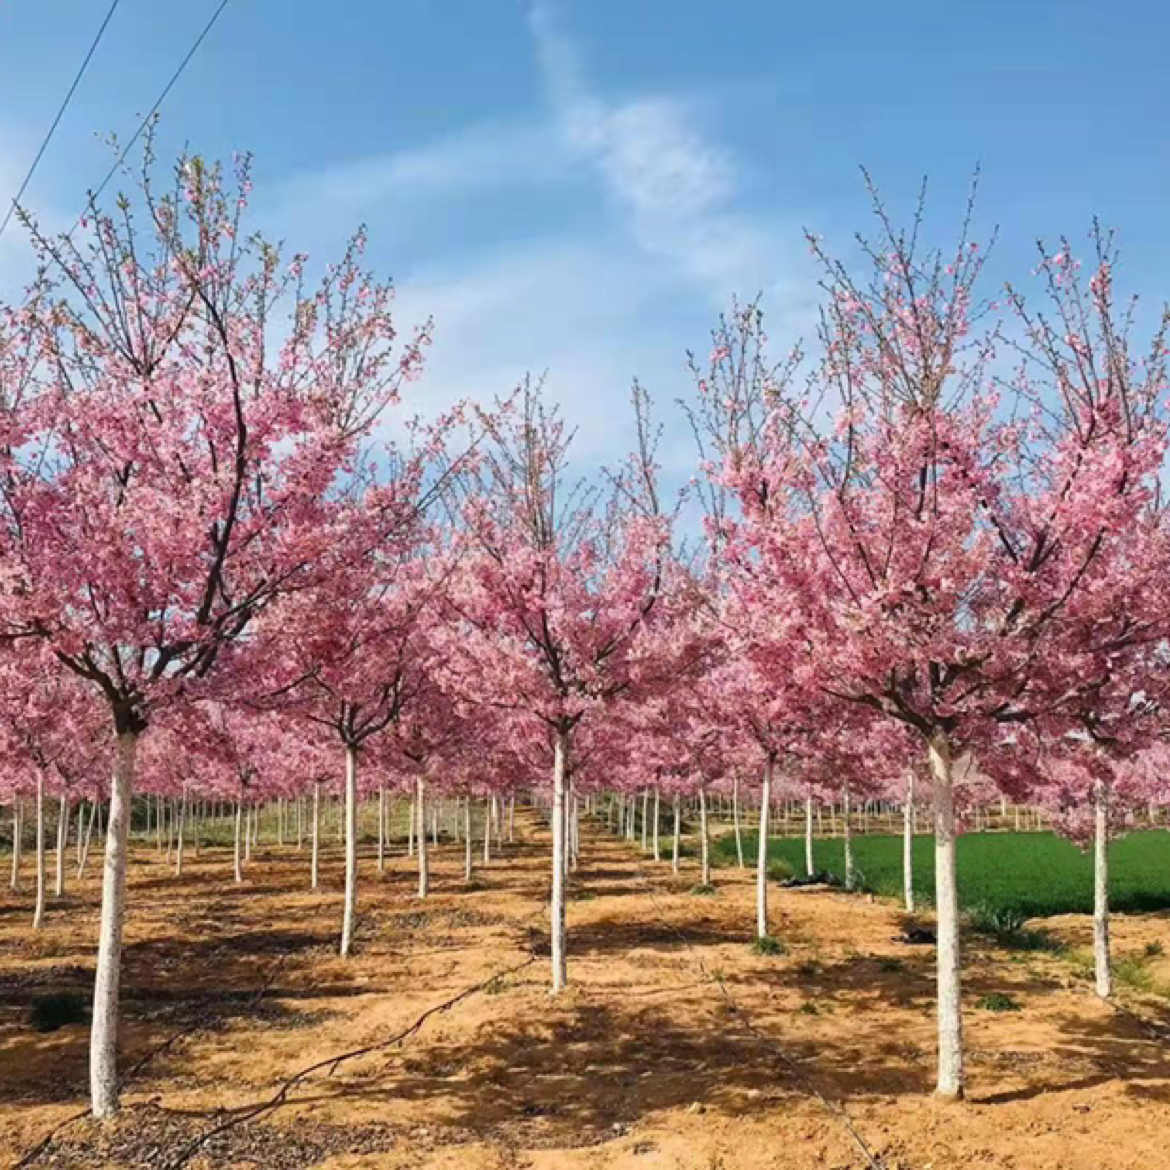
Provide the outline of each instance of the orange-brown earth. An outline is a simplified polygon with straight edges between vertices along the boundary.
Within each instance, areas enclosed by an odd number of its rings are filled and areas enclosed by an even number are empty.
[[[785,953],[764,957],[751,953],[752,889],[749,875],[719,870],[716,896],[691,894],[692,873],[677,879],[621,842],[589,832],[570,907],[571,990],[554,1000],[546,992],[547,833],[533,815],[521,815],[521,838],[464,888],[460,845],[440,848],[429,900],[416,899],[412,864],[398,847],[384,874],[364,855],[356,955],[345,963],[334,954],[340,914],[340,856],[331,840],[321,894],[307,890],[307,851],[262,847],[237,888],[227,850],[206,850],[176,879],[149,845],[137,845],[131,872],[123,990],[122,1067],[131,1071],[120,1116],[103,1126],[84,1119],[87,1032],[83,1023],[40,1034],[27,1023],[30,1003],[42,992],[89,986],[96,932],[97,874],[51,909],[44,931],[29,930],[28,892],[0,903],[0,1163],[45,1166],[559,1168],[745,1168],[861,1167],[1146,1168],[1170,1163],[1170,1012],[1164,997],[1122,988],[1119,1010],[1095,1000],[1082,971],[1066,957],[970,944],[966,988],[970,1098],[948,1106],[932,1099],[932,948],[901,943],[899,910],[890,904],[824,890],[772,891],[773,925]],[[1170,939],[1170,919],[1151,916],[1117,920],[1118,950]],[[996,1014],[974,1007],[990,991],[1010,994],[1022,1010]],[[463,998],[396,1043],[424,1012],[463,993]],[[1067,918],[1055,928],[1081,942],[1085,922]],[[357,1049],[369,1051],[336,1064],[319,1064]]]

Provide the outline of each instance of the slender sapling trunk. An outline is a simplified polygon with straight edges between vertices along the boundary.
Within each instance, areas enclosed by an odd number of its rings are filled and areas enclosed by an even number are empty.
[[[1108,878],[1108,791],[1103,781],[1097,780],[1094,787],[1095,830],[1094,837],[1094,913],[1093,922],[1095,989],[1098,996],[1108,999],[1112,993],[1112,981],[1110,959]]]
[[[116,760],[111,791],[103,874],[102,898],[89,1053],[91,1109],[96,1118],[106,1118],[118,1108],[118,1091],[116,1056],[119,988],[131,802],[139,732],[120,729],[117,736]]]
[[[932,770],[935,823],[935,896],[937,919],[938,1070],[937,1093],[941,1098],[959,1100],[964,1092],[964,1063],[961,1008],[961,963],[955,857],[955,841],[953,799],[953,766],[950,745],[944,735],[936,734],[929,742],[929,756]]]

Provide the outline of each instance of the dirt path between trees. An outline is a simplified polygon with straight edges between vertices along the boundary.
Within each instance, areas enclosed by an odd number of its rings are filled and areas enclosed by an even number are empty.
[[[1170,1004],[1158,996],[1125,991],[1122,1012],[1096,1001],[1083,977],[1065,957],[970,944],[966,990],[971,1099],[955,1106],[931,1099],[933,949],[898,942],[900,916],[894,905],[823,890],[773,891],[773,931],[785,953],[759,957],[748,946],[754,919],[750,875],[721,869],[715,896],[692,894],[693,872],[679,878],[609,837],[588,834],[570,905],[570,991],[554,1000],[547,993],[547,834],[535,815],[521,816],[522,837],[464,888],[461,845],[445,844],[432,861],[434,896],[418,901],[413,868],[399,844],[381,875],[369,851],[363,856],[356,955],[344,963],[335,954],[341,907],[341,853],[331,841],[322,893],[308,891],[308,850],[262,847],[237,888],[227,850],[205,851],[176,879],[148,845],[136,846],[131,875],[123,997],[122,1068],[133,1069],[120,1117],[104,1127],[74,1116],[85,1107],[86,1025],[40,1034],[27,1024],[30,1004],[45,992],[89,987],[98,895],[96,871],[31,933],[26,894],[0,902],[0,1164],[64,1167],[362,1167],[752,1170],[867,1166],[865,1148],[886,1168],[1150,1168],[1170,1161]],[[1170,939],[1170,918],[1137,916],[1116,921],[1117,949]],[[976,1001],[993,992],[1010,995],[1019,1012],[977,1011]],[[1056,927],[1075,939],[1085,923],[1068,918]]]

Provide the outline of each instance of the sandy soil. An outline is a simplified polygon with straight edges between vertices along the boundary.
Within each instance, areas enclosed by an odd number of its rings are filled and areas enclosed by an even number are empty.
[[[38,993],[89,986],[96,929],[96,873],[52,910],[38,937],[28,929],[28,892],[0,903],[0,1164],[66,1167],[364,1167],[750,1170],[815,1167],[1145,1168],[1167,1164],[1170,1141],[1170,1002],[1159,996],[1123,988],[1118,1009],[1095,1000],[1082,972],[1068,958],[970,944],[966,992],[971,1099],[953,1106],[932,1100],[932,948],[900,943],[901,914],[890,904],[824,890],[774,891],[773,924],[785,953],[758,957],[747,946],[753,919],[750,876],[719,870],[716,896],[692,895],[693,873],[678,879],[614,840],[589,834],[570,909],[571,991],[554,1001],[547,993],[547,835],[534,816],[521,816],[522,839],[464,888],[461,846],[441,848],[430,900],[414,898],[412,865],[398,850],[382,875],[363,858],[357,955],[345,964],[334,955],[340,914],[340,855],[331,842],[323,893],[308,892],[308,853],[264,847],[236,888],[227,851],[206,851],[176,880],[149,846],[138,846],[132,871],[124,983],[123,1067],[131,1071],[121,1116],[102,1127],[83,1118],[87,1030],[79,1023],[43,1035],[28,1027],[29,1005]],[[1170,940],[1170,918],[1150,916],[1116,921],[1120,953]],[[974,1006],[987,992],[1007,992],[1022,1010],[995,1014]],[[1074,917],[1054,923],[1073,942],[1084,942],[1087,925]],[[424,1012],[464,995],[399,1041]],[[369,1049],[334,1065],[334,1056]]]

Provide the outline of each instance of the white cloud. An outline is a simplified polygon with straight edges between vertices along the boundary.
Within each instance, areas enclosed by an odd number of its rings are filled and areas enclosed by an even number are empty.
[[[573,45],[563,33],[549,4],[539,0],[530,8],[530,25],[542,74],[568,147],[598,172],[610,197],[625,213],[633,238],[645,252],[673,266],[703,287],[716,304],[726,305],[734,293],[748,297],[772,285],[788,249],[777,235],[776,227],[735,209],[740,177],[730,153],[701,134],[696,105],[673,97],[651,96],[619,101],[605,100],[590,89]],[[786,238],[797,234],[786,229]]]
[[[488,124],[422,145],[344,163],[318,171],[295,174],[280,184],[264,205],[265,221],[302,226],[307,221],[349,231],[363,218],[374,214],[401,231],[414,217],[434,214],[436,202],[465,200],[490,190],[503,190],[513,186],[538,186],[564,180],[570,160],[561,142],[550,126],[535,124]]]
[[[676,327],[662,328],[662,307],[672,293],[671,276],[646,265],[623,249],[589,240],[537,240],[485,254],[473,261],[421,271],[398,286],[398,311],[402,322],[416,322],[431,313],[436,321],[435,339],[422,380],[409,389],[407,408],[433,413],[464,397],[486,403],[511,391],[526,374],[548,375],[547,393],[561,407],[567,424],[577,428],[576,456],[608,459],[630,441],[628,395],[633,376],[672,384],[660,386],[665,400],[679,391],[684,358]]]

